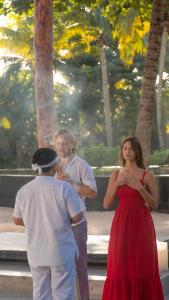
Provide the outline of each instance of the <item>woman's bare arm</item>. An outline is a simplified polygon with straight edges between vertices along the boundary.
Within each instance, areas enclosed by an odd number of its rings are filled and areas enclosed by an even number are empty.
[[[117,176],[117,172],[119,171],[114,171],[116,172],[112,173],[111,177],[110,177],[108,186],[103,202],[103,207],[106,209],[110,208],[112,206],[115,199],[115,195],[118,187],[121,185],[122,181],[116,180]]]
[[[154,175],[152,173],[148,172],[145,177],[145,182],[144,180],[145,186],[145,187],[142,185],[139,191],[145,201],[152,209],[156,209],[158,204],[158,200],[157,185],[156,179]]]

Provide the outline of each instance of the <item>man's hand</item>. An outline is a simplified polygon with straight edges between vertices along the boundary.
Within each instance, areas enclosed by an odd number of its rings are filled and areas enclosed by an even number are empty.
[[[76,192],[78,193],[80,197],[84,197],[82,196],[86,197],[91,198],[96,198],[97,194],[96,191],[95,191],[88,186],[83,184],[77,184],[75,188]]]
[[[25,226],[22,218],[17,218],[13,217],[14,224],[17,225],[21,226]]]
[[[71,223],[75,224],[79,222],[80,222],[83,217],[83,212],[81,212],[79,213],[70,219],[71,221]]]
[[[73,183],[71,177],[62,170],[62,171],[59,172],[56,177],[58,180],[64,180],[70,183],[71,185]]]

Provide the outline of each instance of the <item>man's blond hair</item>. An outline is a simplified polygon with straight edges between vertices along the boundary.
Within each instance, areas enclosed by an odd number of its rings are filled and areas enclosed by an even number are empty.
[[[70,143],[71,143],[73,147],[72,146],[72,150],[73,154],[76,150],[77,143],[77,139],[67,130],[65,129],[61,129],[60,131],[55,133],[54,137],[54,141],[55,143],[57,139],[60,135],[61,136]]]

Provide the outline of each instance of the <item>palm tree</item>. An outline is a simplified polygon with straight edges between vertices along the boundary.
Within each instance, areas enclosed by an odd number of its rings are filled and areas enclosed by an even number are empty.
[[[154,0],[153,3],[152,15],[150,25],[149,41],[148,46],[144,69],[144,78],[143,78],[141,94],[138,115],[137,119],[136,134],[140,141],[142,146],[145,161],[145,165],[148,165],[149,155],[150,155],[151,137],[152,125],[153,113],[155,106],[155,88],[156,80],[158,72],[158,65],[160,53],[162,36],[165,17],[165,0]]]
[[[165,65],[165,61],[167,46],[167,29],[165,25],[163,29],[163,30],[161,46],[160,58],[159,59],[159,70],[158,74],[159,76],[159,80],[157,86],[156,104],[157,106],[157,126],[159,141],[159,146],[160,150],[163,150],[164,148],[164,141],[162,127],[162,96],[163,78],[163,74]]]
[[[62,36],[60,31],[59,40],[57,46],[58,50],[63,48],[67,50],[67,53],[69,53],[69,57],[73,57],[73,55],[79,51],[79,47],[77,47],[78,51],[76,50],[76,46],[82,43],[83,47],[82,46],[83,52],[90,53],[97,57],[100,63],[101,68],[102,84],[102,91],[104,107],[105,127],[106,137],[106,141],[108,146],[112,146],[113,144],[112,112],[111,111],[110,96],[108,78],[108,69],[107,64],[106,49],[107,45],[112,43],[112,36],[111,27],[108,21],[102,16],[99,8],[95,8],[91,9],[89,6],[87,10],[87,5],[83,6],[75,6],[73,9],[73,4],[71,8],[72,12],[73,18],[71,18],[71,14],[69,9],[69,18],[64,23],[65,26],[62,29]],[[92,48],[94,49],[92,52]]]
[[[35,61],[35,92],[37,111],[37,125],[38,143],[39,147],[46,147],[50,146],[51,140],[55,131],[56,123],[56,113],[53,101],[53,0],[34,0],[35,10],[35,20],[34,39]]]
[[[109,89],[108,74],[107,61],[106,57],[104,40],[103,36],[101,36],[98,43],[100,52],[100,59],[102,78],[102,87],[103,91],[104,109],[105,123],[107,143],[108,146],[113,146],[113,138],[112,119],[112,114],[110,106],[110,96]]]

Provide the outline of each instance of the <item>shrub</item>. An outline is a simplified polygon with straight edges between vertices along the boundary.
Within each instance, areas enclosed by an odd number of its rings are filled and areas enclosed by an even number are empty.
[[[118,163],[119,147],[108,147],[103,144],[93,144],[88,147],[84,147],[79,149],[78,151],[79,155],[85,159],[91,166],[101,167],[104,166],[117,165]]]
[[[150,164],[153,165],[162,165],[168,162],[167,161],[167,160],[169,156],[169,149],[166,149],[162,151],[155,151],[150,157]]]
[[[119,146],[113,147],[108,147],[103,144],[92,144],[88,147],[82,147],[78,149],[78,154],[83,158],[93,167],[95,167],[94,170],[94,174],[97,175],[109,175],[117,168],[115,167],[120,165],[119,158],[120,147]],[[150,157],[150,165],[162,165],[167,164],[167,161],[169,157],[169,149],[165,149],[167,150],[159,151],[155,151]],[[158,175],[160,172],[159,167],[156,171]],[[163,172],[165,173],[163,169],[162,174]],[[108,166],[107,168],[105,167]]]

